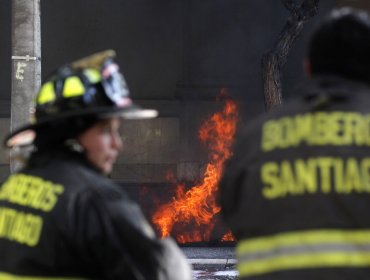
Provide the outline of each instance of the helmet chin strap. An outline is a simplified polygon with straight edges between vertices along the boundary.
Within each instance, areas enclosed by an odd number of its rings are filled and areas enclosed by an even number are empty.
[[[68,139],[65,141],[65,145],[73,151],[80,153],[84,153],[85,152],[85,148],[76,140],[78,139],[70,138],[72,139]]]

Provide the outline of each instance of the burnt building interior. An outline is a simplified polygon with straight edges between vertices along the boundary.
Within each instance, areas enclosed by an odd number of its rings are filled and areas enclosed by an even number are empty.
[[[117,50],[117,58],[134,100],[145,107],[157,109],[160,113],[158,119],[122,122],[121,131],[124,147],[111,177],[129,192],[133,199],[137,200],[150,220],[161,205],[165,205],[185,196],[192,187],[203,185],[212,151],[199,138],[201,126],[214,114],[222,111],[228,98],[234,101],[238,109],[238,119],[234,120],[238,128],[246,124],[252,118],[265,111],[263,97],[261,59],[263,54],[272,47],[289,15],[280,1],[272,0],[159,0],[155,1],[147,0],[128,1],[116,0],[101,1],[97,0],[49,0],[41,2],[41,50],[42,78],[60,65],[92,53],[107,49]],[[2,40],[0,46],[0,134],[3,138],[9,130],[11,95],[11,20],[11,0],[0,1],[0,32]],[[321,0],[319,14],[307,24],[299,39],[294,45],[282,72],[283,98],[291,97],[290,93],[304,77],[302,64],[307,39],[316,22],[330,9],[338,5],[350,5],[368,9],[369,1]],[[181,231],[195,230],[202,236],[194,238],[194,242],[220,240],[227,232],[216,210],[212,221],[175,225],[171,227],[171,234],[181,235]],[[9,162],[6,151],[0,149],[0,182],[9,174]],[[202,234],[211,222],[216,224],[208,235]],[[207,212],[211,204],[208,197],[201,209]],[[183,244],[188,239],[176,239]]]

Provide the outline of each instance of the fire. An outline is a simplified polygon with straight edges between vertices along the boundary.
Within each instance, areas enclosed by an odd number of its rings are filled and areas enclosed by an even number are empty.
[[[222,242],[233,241],[235,240],[235,238],[232,233],[231,231],[230,231],[226,233],[221,239]]]
[[[231,146],[236,129],[238,114],[237,106],[234,100],[225,99],[223,109],[205,120],[198,131],[198,135],[201,142],[207,145],[209,152],[208,161],[204,173],[200,182],[196,184],[186,191],[184,184],[178,184],[175,196],[173,197],[171,201],[159,207],[154,214],[152,220],[153,224],[157,227],[162,238],[168,236],[172,233],[179,243],[206,241],[210,240],[210,236],[214,226],[213,218],[221,209],[216,202],[216,194],[218,187],[218,183],[222,174],[224,162],[231,156]],[[197,225],[196,231],[192,226],[190,231],[185,228],[193,222]],[[175,226],[180,225],[181,230],[174,235]]]

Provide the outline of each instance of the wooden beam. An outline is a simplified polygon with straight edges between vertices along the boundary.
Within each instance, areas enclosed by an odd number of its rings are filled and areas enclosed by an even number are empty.
[[[293,44],[302,32],[304,26],[308,20],[317,14],[320,0],[304,0],[298,5],[295,0],[280,0],[289,11],[290,15],[273,48],[265,54],[263,55],[262,60],[263,84],[264,88],[265,108],[268,111],[282,103],[281,71],[282,66],[286,63],[288,55],[291,49]]]

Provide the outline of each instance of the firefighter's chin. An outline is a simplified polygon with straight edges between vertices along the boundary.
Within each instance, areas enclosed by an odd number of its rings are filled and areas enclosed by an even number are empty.
[[[113,166],[116,161],[116,157],[114,156],[115,157],[111,156],[113,157],[108,157],[100,167],[101,170],[103,174],[107,175],[111,174],[112,170],[113,170]]]

